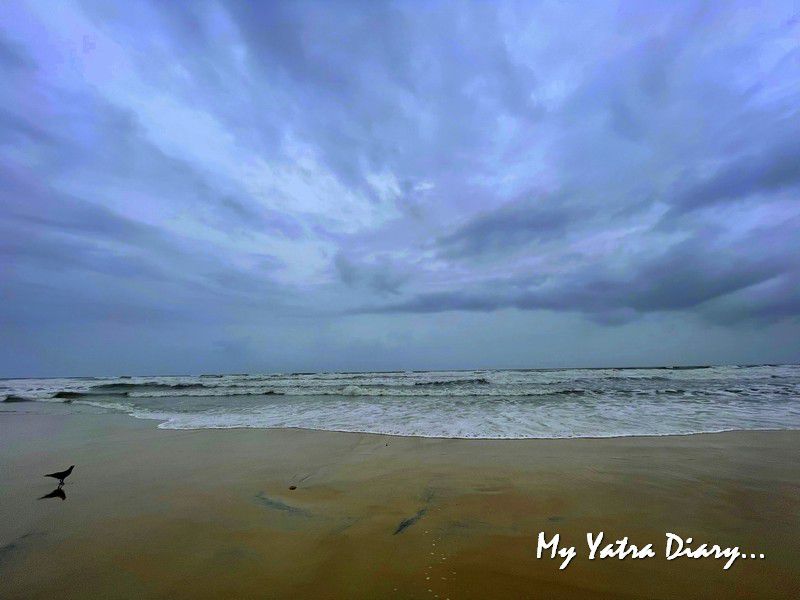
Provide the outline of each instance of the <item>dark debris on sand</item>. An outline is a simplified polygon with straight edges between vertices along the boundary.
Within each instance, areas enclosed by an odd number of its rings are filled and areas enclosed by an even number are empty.
[[[399,534],[416,523],[427,513],[427,509],[420,509],[416,514],[400,522],[393,535]]]
[[[310,516],[310,514],[304,509],[286,504],[280,500],[268,497],[264,492],[259,492],[255,497],[261,504],[269,508],[300,516]]]

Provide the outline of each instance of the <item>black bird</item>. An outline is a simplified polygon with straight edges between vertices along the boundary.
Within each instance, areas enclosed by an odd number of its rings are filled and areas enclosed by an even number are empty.
[[[71,465],[67,470],[59,472],[52,473],[50,474],[46,474],[45,477],[50,477],[59,480],[60,484],[63,485],[65,479],[70,475],[73,470],[75,465]]]
[[[56,498],[60,498],[62,501],[66,499],[66,495],[60,483],[57,488],[51,492],[39,498],[40,499]]]

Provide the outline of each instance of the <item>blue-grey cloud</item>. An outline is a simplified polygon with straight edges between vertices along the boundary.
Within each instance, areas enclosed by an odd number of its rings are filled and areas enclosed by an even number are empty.
[[[562,234],[574,220],[582,216],[569,208],[559,204],[558,199],[545,199],[531,201],[514,202],[487,213],[474,217],[454,231],[439,238],[437,245],[441,255],[448,258],[474,258],[478,256],[491,255],[512,249],[518,250],[538,240],[549,239]]]
[[[731,339],[744,339],[768,361],[800,360],[798,194],[800,187],[798,22],[792,2],[773,2],[754,15],[746,1],[722,5],[611,2],[558,6],[509,2],[253,2],[221,0],[197,3],[142,2],[134,8],[89,0],[63,3],[11,2],[0,7],[0,281],[4,374],[131,370],[97,349],[126,340],[119,359],[141,370],[327,368],[335,355],[340,369],[380,365],[404,367],[423,355],[432,363],[470,366],[537,354],[536,343],[522,338],[526,323],[562,328],[565,341],[587,327],[623,344],[662,322],[702,337],[707,361],[731,360]],[[431,354],[441,341],[476,350],[451,364]],[[51,348],[52,337],[91,339],[67,357]],[[488,331],[505,331],[510,349],[473,343]],[[675,360],[654,345],[642,362]],[[772,346],[776,326],[788,334]],[[469,320],[474,334],[451,316]]]
[[[565,276],[517,281],[512,286],[497,282],[483,290],[470,290],[422,294],[404,301],[372,308],[375,312],[401,312],[424,313],[450,311],[490,311],[508,308],[527,310],[579,311],[600,322],[626,322],[648,312],[700,309],[712,320],[780,319],[792,314],[797,307],[797,295],[789,285],[800,277],[800,255],[784,252],[795,238],[800,221],[796,218],[745,239],[733,246],[720,247],[712,232],[681,242],[653,256],[634,261],[623,272],[589,267]],[[761,237],[773,239],[774,246],[753,246]],[[716,307],[713,302],[723,298],[733,300]],[[729,298],[737,293],[742,296],[737,301]]]
[[[350,287],[366,286],[379,293],[393,295],[398,293],[406,278],[404,274],[400,273],[387,261],[380,261],[375,264],[360,264],[339,252],[333,261],[338,276],[344,284]]]
[[[729,161],[707,178],[689,184],[686,189],[676,195],[674,201],[678,212],[690,211],[723,202],[746,198],[754,194],[768,194],[787,189],[800,188],[800,127],[796,127],[789,140],[782,140],[771,146],[761,147]]]

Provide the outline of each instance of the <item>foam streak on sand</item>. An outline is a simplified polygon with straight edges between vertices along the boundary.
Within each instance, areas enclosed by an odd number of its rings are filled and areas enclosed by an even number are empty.
[[[183,429],[208,428],[297,428],[451,438],[542,438],[688,434],[729,430],[800,429],[800,366],[750,366],[638,369],[584,369],[367,373],[319,373],[182,377],[143,377],[7,380],[0,382],[0,395],[6,398],[5,410],[15,410],[9,404],[29,400],[83,404],[125,412],[139,418],[160,420],[162,428]]]

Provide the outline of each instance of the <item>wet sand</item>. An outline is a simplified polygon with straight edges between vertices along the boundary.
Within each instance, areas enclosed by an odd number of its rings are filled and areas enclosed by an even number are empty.
[[[0,412],[0,598],[452,598],[793,598],[800,587],[800,465],[800,431],[746,432],[648,438],[494,441],[425,439],[293,430],[158,430],[155,422],[108,414],[29,414]],[[765,554],[765,559],[739,560],[726,572],[721,560],[664,560],[666,531],[701,541],[741,547],[743,551]],[[657,557],[644,560],[587,560],[586,533],[603,531],[609,543],[627,534],[636,545],[652,543]],[[576,546],[578,556],[561,572],[557,560],[536,559],[537,532],[561,533],[562,543]],[[40,475],[77,464],[64,489],[66,500],[37,498],[53,490],[55,482]]]

